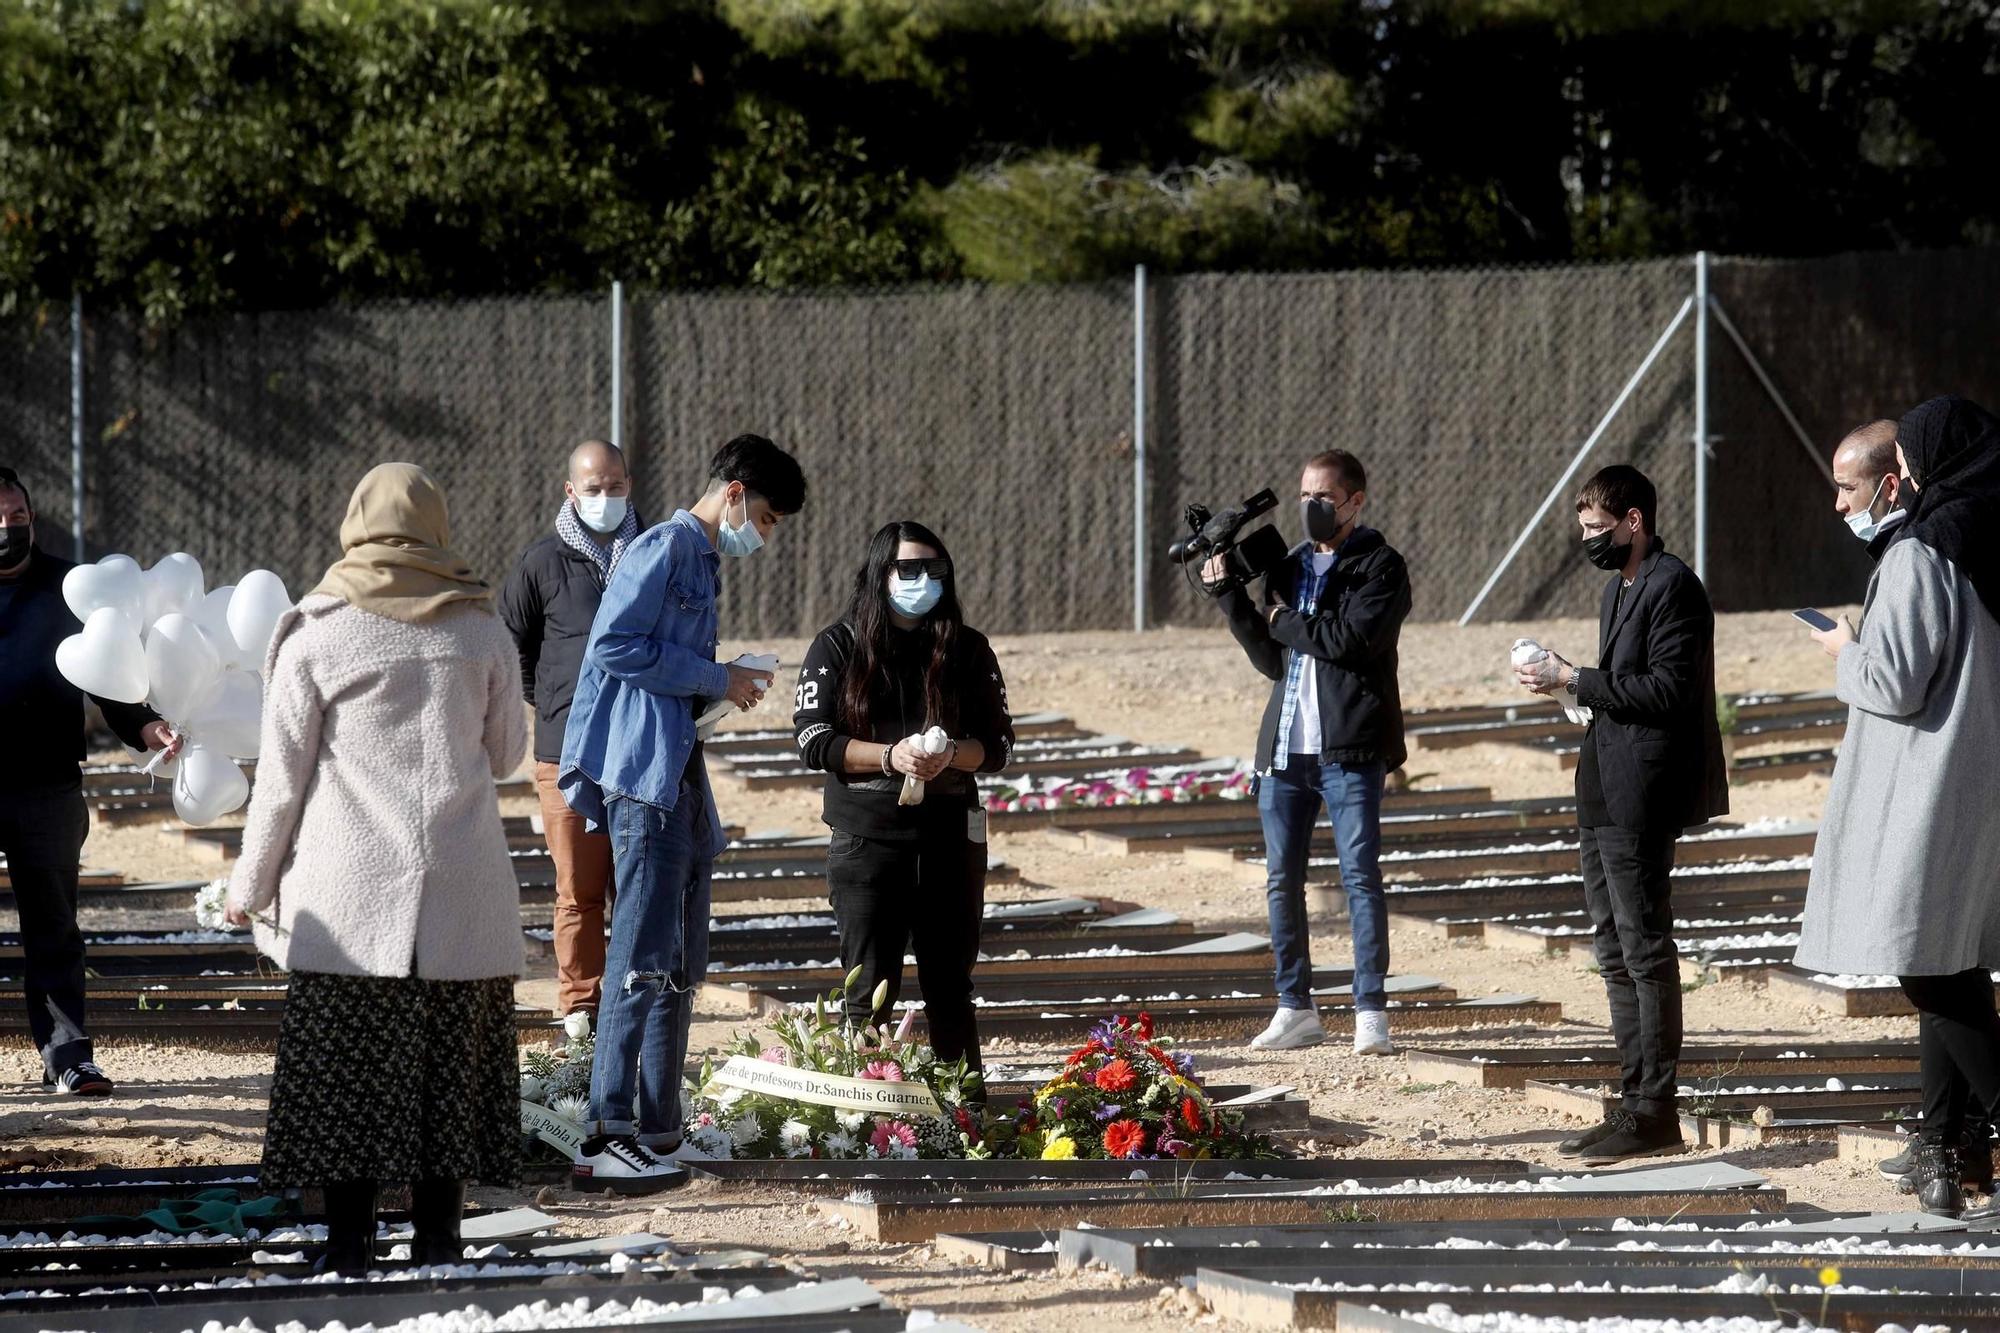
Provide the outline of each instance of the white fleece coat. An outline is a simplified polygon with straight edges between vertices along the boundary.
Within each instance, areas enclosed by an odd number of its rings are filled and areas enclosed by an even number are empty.
[[[524,956],[517,883],[495,798],[494,781],[515,771],[527,740],[516,645],[497,616],[471,605],[452,607],[428,622],[409,624],[362,611],[337,598],[311,595],[279,621],[267,658],[260,752],[242,848],[231,883],[231,902],[275,919],[282,933],[257,925],[258,947],[286,970],[463,981],[520,974]]]

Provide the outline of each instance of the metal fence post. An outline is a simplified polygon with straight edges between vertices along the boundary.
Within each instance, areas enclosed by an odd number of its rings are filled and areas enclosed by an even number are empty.
[[[1709,421],[1708,382],[1709,257],[1705,250],[1695,255],[1694,400],[1694,500],[1695,504],[1694,567],[1698,579],[1707,582]]]
[[[624,334],[622,281],[613,281],[611,289],[611,349],[609,442],[622,449]]]
[[[1148,552],[1147,548],[1146,333],[1146,269],[1143,263],[1134,268],[1133,289],[1133,345],[1134,367],[1133,398],[1134,471],[1133,524],[1133,630],[1142,633],[1147,627]]]
[[[83,309],[80,293],[73,292],[71,310],[71,493],[74,558],[78,564],[84,563],[86,556],[84,506],[84,401]]]

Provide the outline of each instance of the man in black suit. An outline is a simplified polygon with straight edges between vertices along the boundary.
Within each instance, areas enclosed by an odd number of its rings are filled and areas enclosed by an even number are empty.
[[[1705,589],[1690,567],[1666,552],[1656,532],[1656,491],[1636,468],[1613,464],[1589,479],[1575,501],[1586,557],[1598,568],[1616,572],[1600,599],[1600,668],[1576,668],[1553,653],[1516,669],[1521,685],[1592,713],[1577,771],[1582,878],[1622,1067],[1622,1105],[1599,1125],[1559,1147],[1561,1154],[1594,1166],[1684,1150],[1675,1101],[1682,1034],[1682,998],[1669,892],[1676,842],[1683,831],[1727,812],[1727,777],[1714,701],[1714,617]]]

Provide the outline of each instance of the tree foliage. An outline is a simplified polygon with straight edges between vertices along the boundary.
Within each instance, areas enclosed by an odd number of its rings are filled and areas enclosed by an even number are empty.
[[[650,0],[498,3],[461,0],[0,0],[0,315],[37,310],[77,292],[167,321],[192,311],[392,297],[599,290],[615,277],[645,286],[804,286],[979,277],[996,280],[1096,279],[1141,260],[1162,269],[1611,260],[1705,248],[1768,255],[1992,241],[2000,230],[2000,177],[1983,170],[2000,91],[1997,0]]]

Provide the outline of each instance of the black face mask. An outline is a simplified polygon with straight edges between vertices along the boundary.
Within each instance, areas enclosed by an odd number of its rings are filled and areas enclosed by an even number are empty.
[[[0,532],[5,534],[0,540],[0,568],[11,568],[26,559],[32,547],[31,528],[28,524],[6,525]]]
[[[1601,570],[1614,571],[1622,569],[1631,552],[1631,543],[1613,545],[1616,529],[1586,539],[1583,543],[1583,550],[1590,563]]]
[[[1321,499],[1308,499],[1300,502],[1302,522],[1307,538],[1314,543],[1330,543],[1336,540],[1343,526],[1339,518],[1338,507],[1329,501]]]

